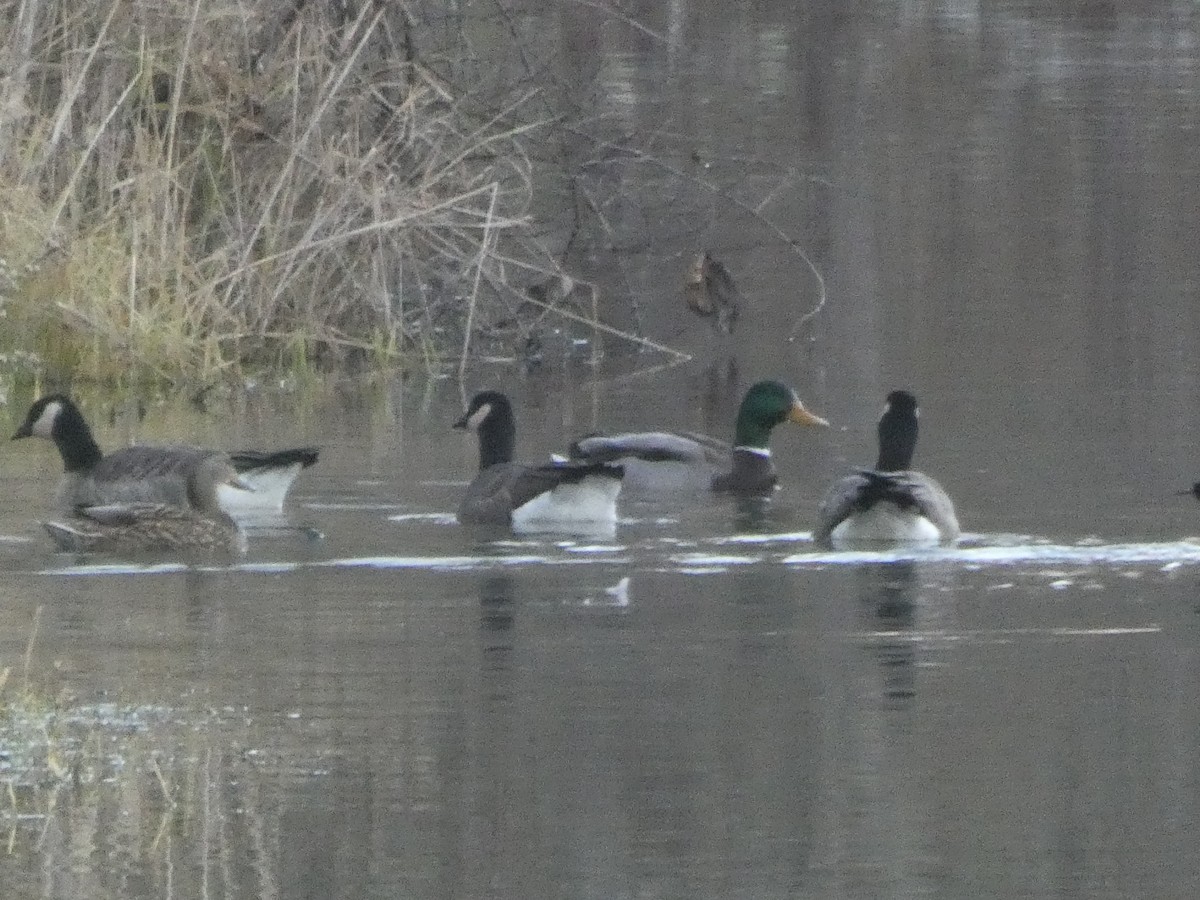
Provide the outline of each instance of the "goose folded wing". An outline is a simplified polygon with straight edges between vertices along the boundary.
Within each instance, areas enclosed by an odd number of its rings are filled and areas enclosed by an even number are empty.
[[[222,454],[218,451],[182,445],[178,446],[133,446],[116,451],[103,457],[92,471],[92,477],[98,481],[108,481],[146,479],[165,477],[187,476],[203,461]]]
[[[956,537],[960,531],[953,503],[946,492],[936,480],[921,472],[908,471],[883,472],[861,468],[855,475],[846,477],[843,482],[854,482],[855,487],[850,496],[846,498],[847,508],[842,517],[868,508],[881,501],[891,502],[901,509],[910,510],[924,517],[934,524],[945,537]]]
[[[820,504],[819,511],[819,518],[824,527],[823,531],[826,536],[839,524],[857,511],[865,508],[864,500],[872,484],[872,475],[880,474],[865,470],[859,470],[838,480],[832,485]]]
[[[622,474],[621,467],[606,463],[574,460],[555,462],[534,466],[512,464],[504,486],[512,509],[518,509],[537,497],[565,484],[576,484],[589,477],[598,476],[620,478]]]
[[[78,486],[75,498],[81,505],[101,505],[111,503],[167,503],[182,506],[191,505],[188,490],[188,479],[204,461],[228,457],[219,451],[183,446],[162,447],[132,446],[105,456]]]
[[[952,500],[939,482],[924,473],[912,471],[888,473],[894,483],[896,492],[907,499],[909,504],[914,507],[940,530],[944,536],[955,537],[961,532]]]
[[[264,469],[277,469],[297,465],[302,469],[310,467],[317,462],[320,448],[310,447],[270,451],[245,450],[232,452],[228,455],[237,472],[251,472]]]

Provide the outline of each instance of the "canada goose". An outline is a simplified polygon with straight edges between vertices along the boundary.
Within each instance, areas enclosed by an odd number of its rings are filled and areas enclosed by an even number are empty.
[[[737,417],[732,452],[718,442],[700,435],[665,432],[640,432],[609,435],[588,435],[574,442],[568,451],[571,458],[596,462],[620,462],[626,470],[625,490],[638,493],[654,493],[687,490],[708,490],[746,495],[763,495],[774,490],[778,479],[769,448],[770,435],[775,426],[785,421],[811,426],[828,426],[828,421],[806,410],[793,390],[777,381],[760,381],[750,387],[742,400]]]
[[[216,454],[200,460],[184,478],[189,502],[187,506],[157,502],[127,502],[79,507],[69,521],[45,522],[44,526],[60,549],[75,552],[94,551],[107,552],[198,551],[202,552],[241,551],[245,549],[245,538],[233,519],[220,508],[218,489],[226,486],[236,490],[249,490],[227,458]]]
[[[826,545],[859,542],[881,542],[932,543],[955,541],[961,532],[952,501],[942,487],[931,477],[910,469],[918,435],[918,408],[916,398],[908,391],[898,390],[890,393],[878,425],[879,456],[874,469],[861,469],[833,483],[820,505],[813,540]]]
[[[34,436],[54,441],[64,463],[64,475],[58,491],[58,505],[64,509],[113,503],[142,502],[188,505],[187,474],[202,461],[216,455],[230,461],[252,491],[239,491],[221,487],[217,493],[224,507],[233,512],[281,511],[286,492],[301,470],[316,463],[319,451],[315,448],[297,448],[271,452],[239,451],[227,454],[217,450],[184,446],[132,446],[103,455],[77,405],[62,393],[42,397],[31,406],[24,421],[13,436],[13,440]]]
[[[452,427],[474,431],[478,434],[480,462],[478,473],[467,489],[458,510],[458,520],[465,524],[509,525],[517,532],[556,531],[591,531],[612,529],[616,522],[616,499],[621,488],[622,468],[616,465],[571,460],[540,465],[524,465],[513,462],[515,439],[515,423],[510,402],[504,394],[494,391],[483,391],[473,397],[466,412]]]

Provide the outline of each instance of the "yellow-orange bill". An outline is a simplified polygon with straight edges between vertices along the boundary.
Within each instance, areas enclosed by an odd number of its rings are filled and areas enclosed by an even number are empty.
[[[796,424],[812,426],[822,426],[829,427],[830,422],[806,410],[801,403],[795,402],[791,408],[787,416],[788,420]]]

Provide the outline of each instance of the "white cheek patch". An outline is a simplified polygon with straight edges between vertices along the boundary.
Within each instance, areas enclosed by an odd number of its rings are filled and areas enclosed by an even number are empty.
[[[62,411],[61,402],[53,401],[46,406],[39,417],[31,427],[31,433],[36,436],[50,439],[54,423]]]
[[[491,404],[485,403],[468,418],[467,423],[470,429],[475,430],[479,428],[482,421],[486,419],[491,412]]]

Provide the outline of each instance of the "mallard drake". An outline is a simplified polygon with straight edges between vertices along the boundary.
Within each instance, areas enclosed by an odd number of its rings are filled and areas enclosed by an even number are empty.
[[[619,465],[581,461],[552,462],[540,465],[525,465],[514,462],[515,422],[510,401],[503,393],[484,390],[473,397],[465,413],[452,427],[476,431],[479,443],[479,472],[467,488],[458,510],[458,520],[465,524],[509,525],[517,532],[558,531],[592,531],[611,528],[616,524],[616,500],[620,490],[623,471]]]
[[[702,435],[667,432],[639,432],[610,435],[596,434],[586,436],[574,442],[569,449],[569,458],[597,462],[619,462],[626,470],[626,490],[642,494],[688,490],[708,490],[746,495],[763,495],[775,490],[778,479],[769,448],[770,435],[776,425],[786,421],[808,426],[829,426],[826,420],[808,411],[792,389],[777,381],[766,380],[755,383],[745,393],[736,419],[733,452],[722,444]]]
[[[12,440],[35,436],[54,441],[64,463],[64,475],[58,491],[58,505],[65,510],[114,503],[143,502],[188,505],[187,475],[201,462],[216,455],[232,464],[252,491],[234,491],[221,487],[219,495],[224,507],[234,512],[280,511],[288,489],[301,470],[316,463],[319,451],[315,448],[296,448],[270,452],[240,451],[227,454],[217,450],[185,446],[132,446],[103,455],[78,405],[64,394],[50,394],[35,401]]]
[[[825,545],[864,542],[936,543],[955,541],[961,532],[952,500],[934,478],[910,468],[918,436],[918,406],[915,397],[907,391],[898,390],[890,393],[878,425],[879,456],[874,469],[861,469],[833,483],[820,505],[813,539]]]
[[[45,522],[44,526],[61,550],[78,552],[92,551],[124,553],[163,551],[219,552],[245,550],[245,539],[237,524],[220,506],[218,492],[223,486],[238,490],[251,490],[226,457],[216,454],[201,460],[189,470],[184,480],[188,497],[188,505],[147,502],[125,502],[79,507],[69,521]]]

